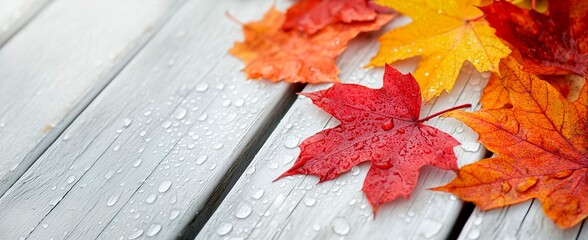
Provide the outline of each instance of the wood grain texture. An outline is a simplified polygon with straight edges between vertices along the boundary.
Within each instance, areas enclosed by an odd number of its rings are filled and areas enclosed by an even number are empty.
[[[160,239],[173,239],[194,217],[202,208],[227,171],[262,132],[266,126],[284,106],[284,100],[295,97],[292,85],[282,83],[272,84],[261,81],[247,81],[243,73],[238,70],[244,66],[239,60],[226,54],[232,42],[241,37],[241,27],[225,17],[225,11],[232,10],[239,19],[248,20],[260,17],[271,5],[272,1],[222,1],[195,0],[187,2],[62,134],[0,200],[0,238],[61,239],[134,239],[152,237]]]
[[[9,39],[22,28],[42,9],[52,0],[0,0],[0,47]]]
[[[586,239],[586,225],[581,232],[582,224],[579,224],[569,229],[562,229],[555,225],[553,221],[545,216],[538,200],[530,200],[519,204],[487,211],[480,211],[480,209],[476,208],[464,227],[458,239],[464,240],[469,239],[478,239],[482,240],[489,239],[531,239],[536,240],[567,239]],[[585,237],[580,237],[582,232]]]
[[[333,180],[318,184],[317,177],[296,175],[272,183],[275,178],[291,167],[299,152],[297,145],[304,139],[325,128],[335,126],[338,122],[311,103],[309,99],[301,96],[289,111],[220,206],[195,239],[402,239],[446,239],[463,204],[449,194],[429,191],[425,189],[446,183],[453,177],[454,173],[428,167],[422,168],[419,183],[410,199],[400,199],[381,207],[375,220],[361,189],[368,165],[363,164]],[[341,75],[343,82],[358,83],[374,87],[381,86],[383,69],[362,69],[377,49],[374,36],[365,36],[355,41],[339,60],[342,71]],[[449,94],[444,94],[434,102],[422,108],[422,116],[460,104],[471,103],[475,106],[480,96],[480,92],[487,79],[487,75],[481,76],[468,64],[462,71],[453,91]],[[426,122],[456,137],[463,145],[455,149],[460,165],[480,159],[486,151],[477,143],[477,135],[455,119],[434,119]],[[406,72],[416,66],[416,59],[395,65]],[[304,91],[314,91],[328,86],[308,86]],[[395,21],[393,25],[399,25],[407,22],[406,17]]]
[[[182,0],[136,0],[122,1],[114,0],[94,1],[60,0],[51,3],[24,28],[0,49],[0,112],[0,196],[4,193],[58,136],[63,130],[87,105],[136,53],[166,19],[180,4]]]

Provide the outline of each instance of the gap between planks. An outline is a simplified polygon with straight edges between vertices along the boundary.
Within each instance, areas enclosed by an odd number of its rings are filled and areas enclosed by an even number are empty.
[[[336,179],[316,185],[316,178],[306,176],[298,176],[288,177],[277,182],[272,182],[277,176],[290,167],[298,153],[296,146],[301,140],[325,128],[334,126],[336,121],[316,107],[303,97],[299,97],[242,176],[195,239],[251,238],[256,239],[295,238],[316,238],[320,239],[337,238],[385,238],[391,234],[401,239],[413,239],[425,237],[436,239],[444,239],[448,235],[463,204],[449,194],[429,191],[425,191],[426,188],[444,184],[452,178],[453,173],[426,167],[421,170],[421,177],[418,185],[410,199],[406,200],[400,199],[382,207],[377,219],[373,220],[371,212],[360,190],[361,180],[367,170],[365,164],[353,168],[351,172],[341,175]],[[421,116],[451,107],[444,104],[448,102],[452,105],[471,103],[476,106],[482,89],[487,80],[488,74],[481,75],[469,64],[464,65],[453,91],[449,94],[443,94],[433,103],[423,106]],[[360,68],[378,48],[374,37],[353,42],[369,50],[359,55],[351,46],[340,58],[339,66],[348,66],[349,71],[342,71],[342,80],[346,82],[359,83],[373,87],[381,85],[382,69],[366,70]],[[459,166],[479,159],[484,156],[485,150],[477,141],[477,135],[455,119],[433,119],[427,123],[453,135],[463,144],[456,149]],[[404,72],[413,69],[418,58],[396,64]],[[312,91],[324,88],[326,86],[307,86],[304,91]],[[408,21],[397,20],[392,24],[397,26]]]

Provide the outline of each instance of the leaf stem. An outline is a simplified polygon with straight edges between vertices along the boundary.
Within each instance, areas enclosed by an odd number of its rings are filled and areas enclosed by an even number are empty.
[[[417,121],[419,123],[427,121],[433,118],[443,114],[447,112],[453,111],[458,109],[471,107],[471,104],[464,104],[457,106],[441,111],[424,118]]]
[[[481,19],[484,17],[484,14],[477,16],[473,18],[468,19],[465,21],[469,22],[473,22]]]
[[[229,20],[230,20],[240,25],[245,25],[245,23],[241,21],[234,16],[228,11],[226,11],[225,14],[225,16],[229,18]]]

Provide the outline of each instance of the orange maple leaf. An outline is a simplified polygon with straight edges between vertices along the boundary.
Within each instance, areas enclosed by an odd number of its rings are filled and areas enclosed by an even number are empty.
[[[588,84],[584,85],[577,100],[573,102],[568,101],[552,86],[533,75],[522,71],[522,67],[512,57],[500,62],[500,73],[506,76],[502,80],[509,93],[510,101],[513,105],[512,109],[485,110],[473,113],[457,111],[446,114],[461,120],[480,134],[480,141],[497,155],[463,167],[457,172],[458,176],[448,184],[434,189],[453,193],[465,200],[473,202],[483,210],[514,204],[536,197],[541,203],[545,213],[561,227],[566,228],[574,226],[588,216]]]
[[[480,98],[481,108],[484,110],[490,109],[509,108],[512,106],[509,98],[508,92],[501,79],[497,74],[493,73],[489,79],[488,83],[484,89]],[[575,91],[570,88],[577,82],[581,84],[584,80],[580,76],[574,75],[546,75],[541,77],[541,79],[546,81],[550,84],[563,96],[569,99],[575,99],[576,95],[570,92],[578,92],[579,88]]]
[[[229,53],[242,59],[247,64],[244,70],[249,79],[265,78],[274,81],[280,81],[309,83],[338,82],[337,74],[339,70],[335,64],[335,58],[345,50],[349,41],[362,32],[374,31],[379,29],[393,18],[393,14],[380,14],[372,21],[348,23],[335,23],[327,26],[310,37],[300,31],[291,31],[285,32],[281,28],[285,19],[285,15],[273,8],[267,12],[262,20],[245,24],[243,27],[245,42],[236,42]]]

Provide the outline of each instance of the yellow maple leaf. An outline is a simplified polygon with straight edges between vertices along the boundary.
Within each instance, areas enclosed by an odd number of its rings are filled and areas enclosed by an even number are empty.
[[[422,57],[414,74],[421,88],[423,98],[428,101],[453,87],[464,61],[470,61],[478,71],[496,70],[500,59],[506,57],[510,52],[509,48],[505,45],[494,35],[494,31],[482,17],[482,13],[476,6],[480,4],[480,0],[377,0],[378,4],[392,8],[412,18],[413,22],[405,26],[393,30],[385,34],[379,39],[381,46],[379,51],[368,66],[380,66],[400,60],[418,56]]]

